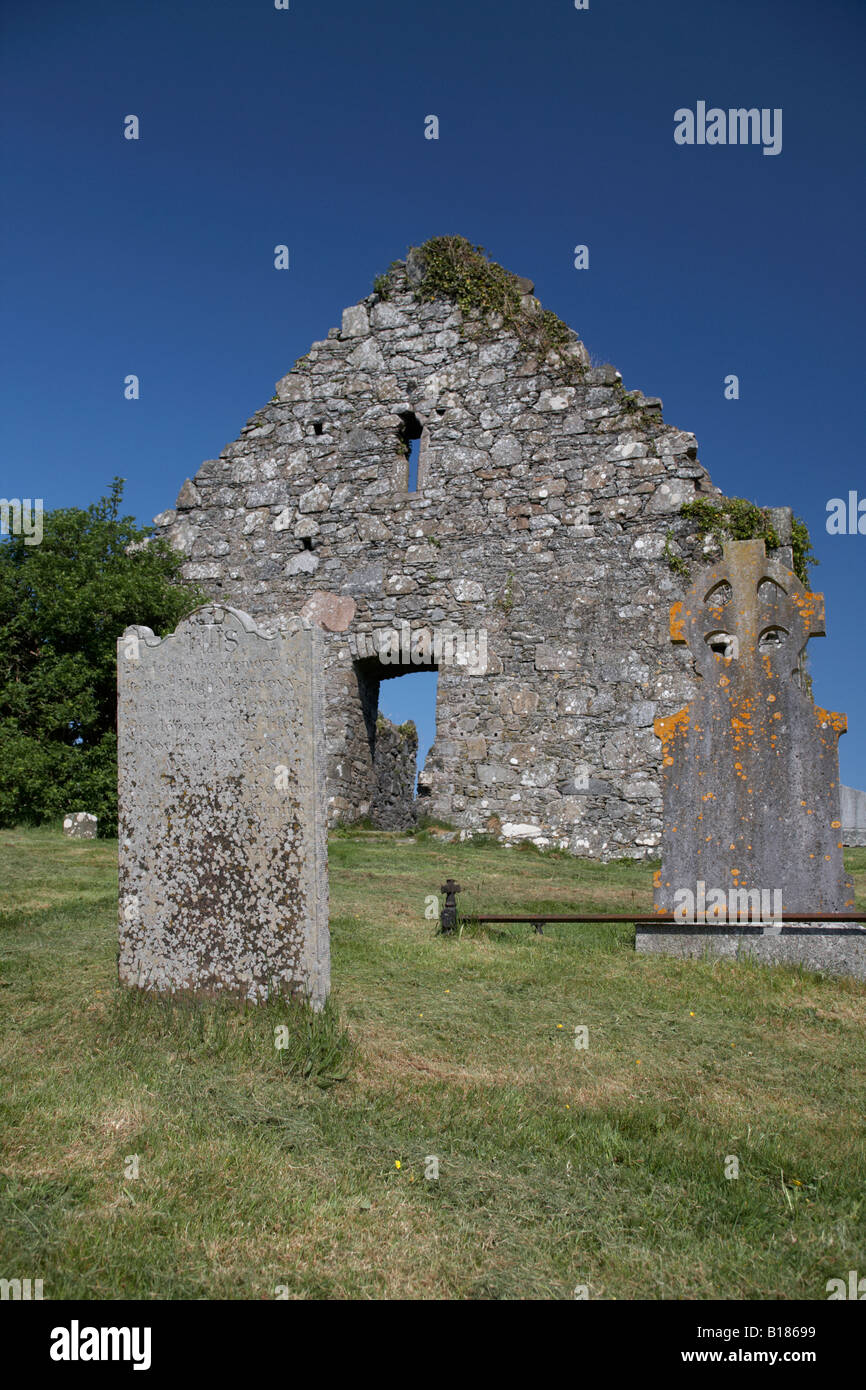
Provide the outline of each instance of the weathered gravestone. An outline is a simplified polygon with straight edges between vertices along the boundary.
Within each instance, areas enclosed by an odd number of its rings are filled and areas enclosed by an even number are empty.
[[[708,949],[728,956],[749,952],[765,960],[794,960],[832,972],[866,974],[866,930],[849,924],[820,929],[809,914],[854,912],[853,884],[845,875],[841,837],[838,737],[848,728],[846,716],[819,708],[807,693],[803,659],[809,638],[824,634],[824,596],[808,592],[781,562],[767,558],[763,540],[728,542],[722,562],[698,573],[684,600],[671,609],[671,639],[689,646],[701,681],[696,698],[680,712],[654,723],[662,743],[664,816],[661,869],[656,882],[656,912],[674,913],[677,925],[655,924],[637,929],[636,949],[700,955]],[[782,925],[782,913],[803,913],[803,922]]]
[[[866,792],[842,785],[841,789],[841,801],[842,839],[844,846],[866,846]]]
[[[120,979],[127,984],[160,991],[184,991],[260,1001],[274,993],[304,995],[318,1009],[329,991],[328,897],[322,729],[320,631],[302,619],[291,619],[285,631],[266,634],[246,613],[215,604],[198,609],[179,624],[175,633],[160,641],[148,627],[129,627],[118,643],[119,820],[120,859]]]
[[[98,819],[94,814],[84,812],[71,813],[64,818],[63,825],[63,834],[69,838],[88,839],[95,839],[97,834]]]

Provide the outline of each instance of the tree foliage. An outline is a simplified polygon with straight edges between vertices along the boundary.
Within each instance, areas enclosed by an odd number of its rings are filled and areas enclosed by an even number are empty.
[[[108,495],[86,509],[62,508],[44,514],[42,543],[28,546],[24,537],[14,535],[0,542],[0,825],[35,824],[81,810],[98,815],[100,835],[117,833],[116,736],[116,640],[130,623],[144,624],[162,637],[173,630],[181,617],[206,600],[206,594],[178,583],[182,557],[162,541],[148,540],[152,528],[139,526],[132,517],[119,515],[124,481],[116,477]]]

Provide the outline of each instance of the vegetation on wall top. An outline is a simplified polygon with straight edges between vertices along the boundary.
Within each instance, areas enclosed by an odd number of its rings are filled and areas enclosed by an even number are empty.
[[[550,310],[544,309],[521,287],[520,278],[489,258],[483,247],[474,245],[462,236],[433,237],[409,253],[417,256],[423,267],[423,276],[412,288],[417,298],[425,302],[443,298],[454,302],[468,321],[476,320],[481,333],[492,315],[498,317],[502,326],[516,336],[525,350],[545,361],[550,353],[564,355],[577,376],[582,376],[583,365],[567,351],[577,340],[572,330]],[[384,298],[388,297],[389,273],[375,280],[375,289]]]
[[[699,498],[683,505],[681,515],[696,521],[701,537],[711,533],[721,543],[728,539],[738,540],[763,539],[768,551],[778,548],[781,543],[770,517],[770,510],[743,498],[723,498],[714,499]],[[794,571],[801,583],[809,589],[809,565],[817,565],[818,561],[812,549],[808,527],[800,517],[793,517],[791,541]],[[670,566],[680,572],[684,564],[668,555]]]
[[[465,317],[461,330],[478,336],[505,328],[517,337],[523,349],[554,368],[562,379],[582,380],[585,370],[579,354],[583,352],[573,331],[553,312],[542,308],[517,276],[488,257],[484,249],[461,236],[439,236],[410,249],[409,256],[416,261],[418,273],[409,273],[412,291],[422,303],[444,298],[453,302]],[[719,539],[763,539],[768,550],[779,548],[780,539],[770,519],[770,509],[741,498],[698,499],[682,506],[681,515],[696,522],[700,535],[712,534]],[[797,516],[792,523],[793,568],[800,582],[809,587],[809,566],[817,564],[806,523]],[[627,393],[618,380],[614,389],[625,414],[641,415],[642,426],[662,426],[660,409],[645,410],[639,393]],[[392,274],[404,265],[397,261],[373,283],[376,291],[383,299],[389,298]],[[678,573],[687,573],[687,563],[672,551],[670,534],[664,551],[670,567]]]

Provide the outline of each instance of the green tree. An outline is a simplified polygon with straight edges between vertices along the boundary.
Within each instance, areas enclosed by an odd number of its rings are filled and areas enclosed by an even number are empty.
[[[115,477],[109,495],[86,509],[62,508],[44,514],[42,543],[28,546],[24,536],[12,535],[0,543],[0,825],[39,823],[80,809],[98,815],[100,835],[114,835],[117,822],[116,730],[116,640],[134,622],[149,627],[162,637],[173,630],[180,618],[208,599],[201,591],[178,583],[183,558],[163,541],[149,540],[153,528],[139,526],[132,517],[119,515],[124,480]]]

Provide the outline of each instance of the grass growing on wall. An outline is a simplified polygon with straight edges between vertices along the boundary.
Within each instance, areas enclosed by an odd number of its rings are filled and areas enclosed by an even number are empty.
[[[116,847],[109,842],[73,842],[49,830],[0,832],[2,1143],[0,1190],[0,1272],[43,1279],[45,1298],[270,1298],[279,1284],[294,1298],[570,1298],[580,1282],[597,1298],[826,1298],[825,1281],[865,1267],[862,1103],[866,985],[785,968],[635,956],[632,927],[549,927],[541,939],[527,926],[475,928],[456,938],[438,938],[424,908],[449,874],[464,885],[464,909],[645,911],[652,901],[651,866],[629,862],[605,865],[492,845],[445,844],[433,829],[410,836],[360,830],[332,838],[330,854],[333,996],[319,1020],[280,1004],[245,1010],[212,1003],[175,1004],[127,993],[116,986]],[[866,907],[866,849],[846,856]],[[725,1158],[739,1155],[741,1178],[724,1179]],[[290,1047],[274,1049],[274,1026],[288,1026]],[[589,1028],[589,1050],[573,1047],[578,1024]],[[431,1155],[439,1160],[439,1181],[424,1179]],[[138,1154],[139,1178],[125,1175]]]
[[[452,300],[464,315],[463,331],[470,331],[477,336],[488,333],[491,318],[497,330],[502,327],[516,336],[524,350],[552,366],[564,369],[569,377],[581,380],[585,371],[580,359],[569,351],[577,342],[576,336],[556,314],[525,298],[517,276],[488,257],[485,249],[460,236],[443,236],[430,239],[414,251],[423,264],[423,278],[412,289],[420,301]],[[389,296],[392,266],[388,273],[375,279],[374,288],[384,299]]]
[[[698,498],[682,506],[679,514],[696,522],[700,536],[713,535],[721,543],[729,539],[736,540],[763,539],[768,553],[780,545],[780,539],[771,522],[769,508],[762,507],[744,498],[720,498],[712,499]],[[806,523],[800,517],[793,517],[791,538],[793,570],[801,582],[808,590],[810,581],[809,568],[819,563],[812,549],[810,534]],[[683,572],[678,557],[667,555],[669,564],[678,572]]]

